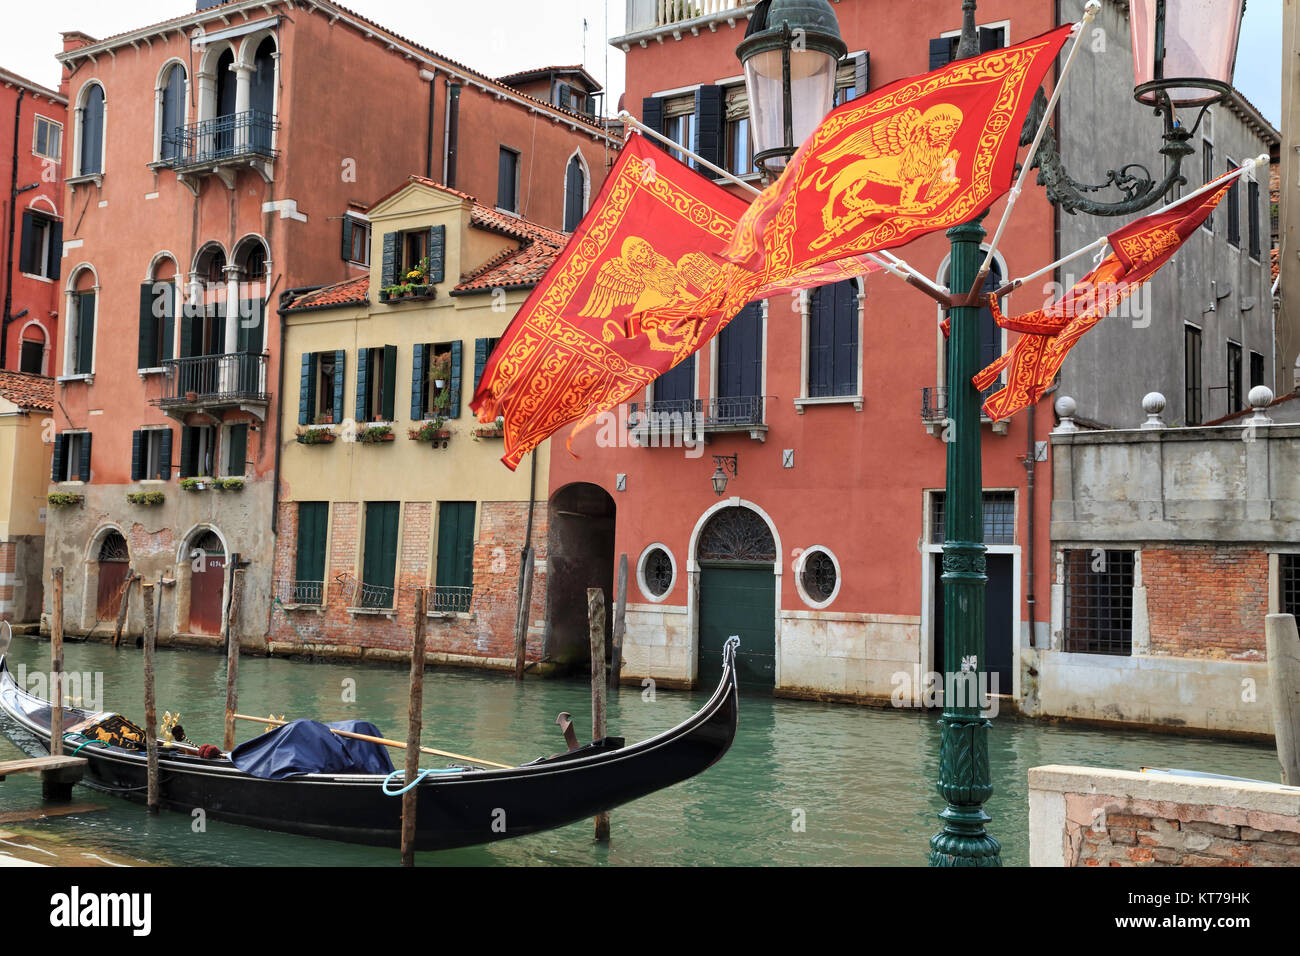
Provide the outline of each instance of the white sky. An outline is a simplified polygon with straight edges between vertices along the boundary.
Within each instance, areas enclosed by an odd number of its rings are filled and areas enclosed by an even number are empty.
[[[623,33],[626,0],[364,0],[348,0],[343,4],[398,33],[494,77],[531,67],[584,62],[589,72],[608,87],[611,114],[624,87],[624,56],[603,40]],[[53,56],[61,47],[58,33],[75,28],[99,38],[191,12],[193,0],[0,0],[0,65],[46,86],[57,87],[60,69]],[[1248,4],[1237,58],[1236,85],[1275,126],[1279,123],[1282,31],[1280,0],[1258,0]],[[583,19],[588,23],[585,59]]]

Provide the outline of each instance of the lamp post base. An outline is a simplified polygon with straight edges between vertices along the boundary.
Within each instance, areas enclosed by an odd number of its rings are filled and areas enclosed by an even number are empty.
[[[985,831],[985,826],[991,819],[981,808],[992,792],[988,760],[987,733],[992,724],[984,717],[946,714],[941,719],[941,759],[938,791],[949,805],[939,814],[944,829],[931,838],[929,865],[939,867],[980,866],[1001,867],[1000,843]],[[958,690],[954,681],[945,691],[945,695]]]

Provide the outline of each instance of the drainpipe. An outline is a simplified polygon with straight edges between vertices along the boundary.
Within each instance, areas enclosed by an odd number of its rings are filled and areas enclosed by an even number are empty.
[[[427,133],[425,178],[432,179],[432,170],[434,139],[436,89],[436,81],[437,75],[436,71],[421,70],[419,76],[429,83],[428,129]]]
[[[456,165],[458,146],[458,128],[459,102],[461,86],[448,80],[447,85],[447,100],[445,116],[444,147],[444,185],[455,189],[457,174]]]
[[[12,304],[13,262],[16,200],[19,194],[17,180],[18,174],[19,140],[22,103],[26,90],[19,87],[14,123],[14,142],[12,160],[9,207],[8,214],[8,245],[6,268],[6,288],[3,306],[3,319],[0,323],[0,371],[7,367],[7,352],[8,328],[13,318],[11,314]]]
[[[281,310],[296,297],[315,291],[323,286],[319,285],[287,289],[279,296],[278,305],[280,333],[279,338],[279,363],[276,398],[279,403],[275,417],[275,458],[273,472],[273,504],[271,522],[272,535],[279,533],[278,507],[280,500],[280,481],[282,458],[283,400],[286,359],[285,351],[287,332],[287,324]]]
[[[1027,526],[1027,546],[1026,605],[1028,624],[1029,647],[1036,647],[1035,627],[1036,619],[1035,572],[1035,483],[1036,451],[1034,405],[1030,404],[1027,413],[1027,448],[1024,463],[1026,472]]]

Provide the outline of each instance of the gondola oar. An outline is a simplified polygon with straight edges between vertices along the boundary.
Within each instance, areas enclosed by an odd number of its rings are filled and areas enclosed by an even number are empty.
[[[501,769],[512,769],[510,765],[503,764],[422,746],[418,749],[423,753],[455,759]],[[328,728],[333,733],[339,736],[369,742],[400,749],[406,749],[407,743],[395,740]],[[265,725],[284,726],[288,721],[234,714],[235,719],[261,723]]]

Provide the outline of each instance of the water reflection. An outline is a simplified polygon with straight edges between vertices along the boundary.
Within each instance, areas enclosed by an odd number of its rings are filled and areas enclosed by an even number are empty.
[[[942,803],[935,791],[939,738],[936,712],[866,708],[745,696],[741,702],[739,732],[733,750],[709,772],[612,812],[612,845],[594,845],[591,822],[488,846],[417,856],[420,865],[707,865],[924,864]],[[1031,766],[1060,763],[1127,768],[1173,766],[1276,780],[1279,768],[1272,748],[1244,743],[1088,729],[999,717],[989,738],[995,794],[986,806],[1008,866],[1028,863],[1026,773]],[[105,805],[107,810],[21,825],[127,856],[174,865],[273,864],[392,865],[397,852],[283,835],[209,821],[205,832],[195,834],[189,814],[165,812],[152,818],[138,805],[79,787],[76,799]],[[589,682],[530,680],[519,686],[508,678],[466,671],[429,671],[425,691],[425,744],[512,764],[565,748],[554,720],[561,710],[573,714],[580,737],[590,737]],[[405,738],[407,669],[243,658],[239,670],[241,712],[334,720],[361,717],[374,721],[389,737]],[[223,658],[207,652],[160,650],[157,661],[159,711],[180,711],[187,736],[201,743],[221,741],[225,683]],[[659,690],[652,702],[631,686],[609,696],[609,731],[633,743],[673,726],[700,707],[708,695]],[[64,655],[67,670],[104,671],[104,706],[138,720],[143,712],[140,652],[94,644],[69,644]],[[0,810],[20,810],[40,807],[39,779],[12,776],[0,789]],[[11,666],[48,667],[48,644],[17,636],[11,651]],[[19,756],[14,745],[0,737],[0,760]],[[241,741],[261,731],[257,724],[239,726]]]

